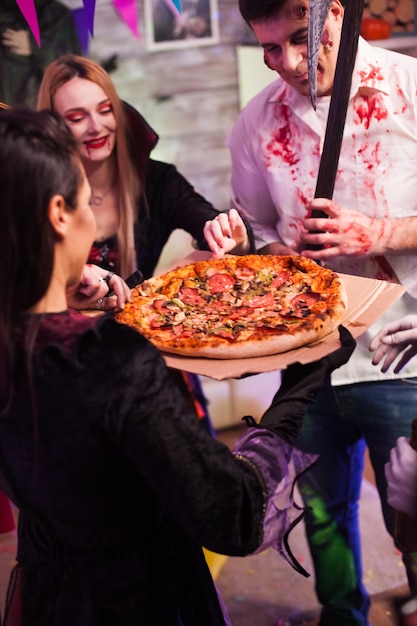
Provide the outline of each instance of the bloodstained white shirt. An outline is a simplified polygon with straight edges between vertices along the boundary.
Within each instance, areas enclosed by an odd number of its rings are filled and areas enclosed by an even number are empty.
[[[371,46],[360,37],[333,198],[343,208],[359,211],[373,218],[395,218],[417,215],[417,58]],[[232,155],[232,204],[252,223],[258,248],[273,242],[279,242],[298,250],[304,248],[300,242],[307,203],[313,199],[324,138],[323,111],[320,117],[312,107],[309,97],[300,95],[279,77],[249,102],[241,112],[227,142]],[[364,257],[336,257],[326,261],[326,265],[339,272],[402,283],[408,292],[358,339],[358,346],[349,363],[335,372],[332,378],[334,385],[378,379],[417,376],[417,357],[412,360],[400,375],[381,373],[379,367],[373,366],[368,348],[370,340],[384,323],[410,313],[417,314],[417,254]],[[363,241],[364,251],[369,242]]]

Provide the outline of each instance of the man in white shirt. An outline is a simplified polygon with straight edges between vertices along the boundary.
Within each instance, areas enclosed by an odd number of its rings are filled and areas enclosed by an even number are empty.
[[[232,203],[253,225],[259,253],[302,254],[323,262],[336,271],[402,283],[407,293],[362,336],[350,361],[332,374],[331,384],[326,384],[306,418],[297,446],[322,455],[319,464],[300,481],[303,498],[313,509],[305,524],[315,567],[317,596],[323,605],[320,626],[368,626],[369,598],[362,581],[358,509],[365,445],[369,448],[388,532],[394,533],[394,510],[387,504],[384,466],[399,436],[409,436],[412,420],[417,414],[417,360],[412,360],[400,373],[382,372],[372,364],[369,349],[370,340],[385,324],[417,309],[417,59],[373,47],[360,38],[333,198],[313,200],[334,77],[344,11],[339,0],[333,0],[327,17],[320,46],[317,76],[317,111],[313,109],[310,98],[307,65],[308,0],[240,0],[240,10],[263,48],[265,62],[279,76],[249,103],[241,113],[228,139],[232,160]],[[411,554],[403,557],[413,592],[417,587],[413,579]],[[328,218],[311,218],[312,208],[324,211]]]

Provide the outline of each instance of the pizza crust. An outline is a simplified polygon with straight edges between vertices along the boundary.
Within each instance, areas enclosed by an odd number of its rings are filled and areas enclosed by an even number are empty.
[[[261,328],[251,332],[250,337],[245,337],[245,331],[233,341],[214,335],[200,334],[196,337],[173,337],[170,330],[149,327],[149,321],[155,313],[154,306],[155,300],[160,300],[159,304],[164,304],[176,295],[181,286],[194,286],[194,276],[208,271],[210,275],[221,271],[225,259],[202,261],[178,268],[161,276],[152,278],[133,290],[133,300],[116,319],[135,327],[154,343],[157,348],[164,352],[193,357],[202,357],[214,359],[235,359],[268,356],[285,352],[316,342],[335,330],[340,323],[347,309],[347,294],[342,280],[339,275],[304,257],[276,257],[272,255],[249,255],[245,257],[226,257],[229,266],[261,268],[262,272],[277,272],[280,266],[294,268],[294,277],[301,267],[304,276],[310,281],[312,293],[320,294],[320,304],[315,315],[310,315],[305,319],[292,320],[293,327],[289,324],[287,331]],[[207,307],[202,306],[200,315],[206,315],[209,324],[210,317],[207,313]],[[241,326],[245,327],[245,318],[241,317]],[[297,295],[296,289],[290,295]],[[321,284],[326,285],[320,292]],[[275,311],[271,315],[279,316]]]
[[[333,319],[329,318],[323,321],[313,329],[307,329],[291,334],[272,335],[261,339],[231,343],[225,340],[218,339],[205,345],[201,343],[196,347],[191,347],[184,345],[167,345],[154,336],[151,340],[161,351],[185,356],[218,359],[234,359],[267,356],[287,352],[291,350],[318,342],[337,328],[347,307],[343,307],[341,314]]]
[[[272,336],[266,339],[259,341],[250,341],[231,344],[219,341],[218,345],[213,344],[199,347],[193,350],[186,347],[176,347],[173,345],[167,347],[162,343],[159,344],[157,340],[153,340],[154,345],[164,352],[199,358],[224,359],[234,359],[260,357],[283,353],[316,342],[333,331],[337,327],[329,324],[324,325],[323,332],[318,332],[310,330],[289,335]]]

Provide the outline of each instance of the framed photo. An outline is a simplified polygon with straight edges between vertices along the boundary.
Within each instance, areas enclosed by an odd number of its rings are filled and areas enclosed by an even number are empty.
[[[178,0],[145,0],[144,7],[145,12],[146,46],[148,50],[164,50],[214,44],[219,42],[218,6],[216,0],[180,0],[181,12],[178,8]]]

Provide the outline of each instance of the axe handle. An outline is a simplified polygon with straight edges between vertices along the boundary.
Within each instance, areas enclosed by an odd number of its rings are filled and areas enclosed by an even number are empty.
[[[341,33],[341,38],[336,67],[322,154],[319,169],[314,197],[332,198],[333,194],[339,159],[351,86],[353,69],[355,62],[364,4],[363,0],[348,0],[346,4]],[[312,217],[328,217],[322,211],[312,210]],[[318,250],[321,246],[314,246]]]

